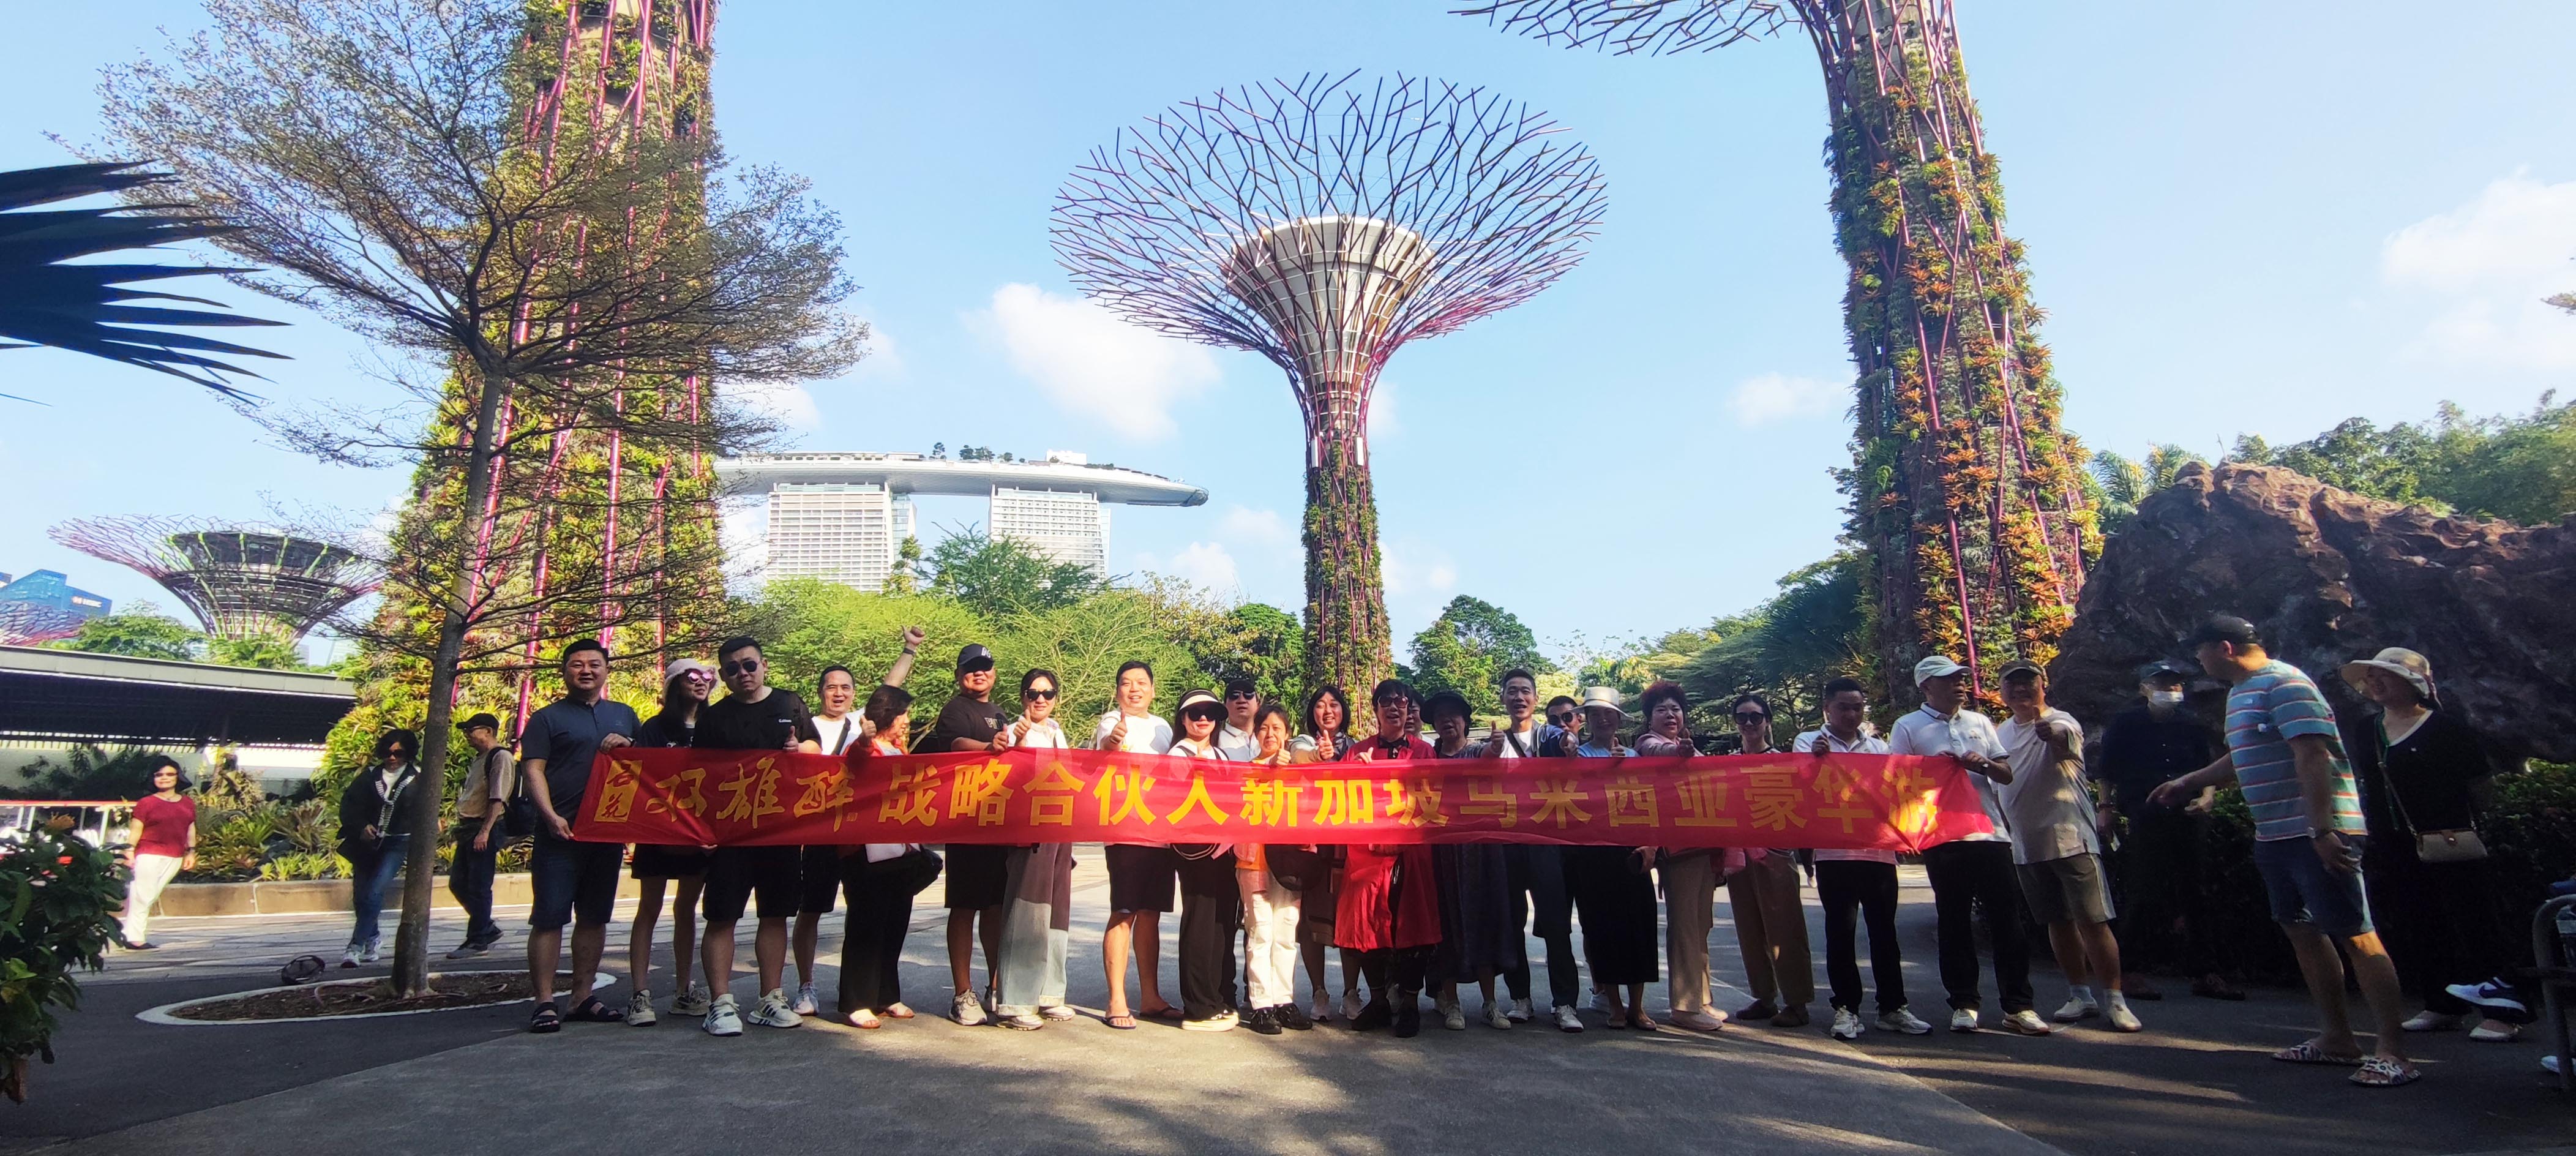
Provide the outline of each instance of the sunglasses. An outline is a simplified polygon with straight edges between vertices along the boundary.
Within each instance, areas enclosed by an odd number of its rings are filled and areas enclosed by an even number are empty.
[[[1575,713],[1568,711],[1549,715],[1551,722],[1561,726],[1570,725],[1576,717]]]
[[[1051,700],[1056,698],[1058,692],[1054,689],[1031,689],[1024,691],[1024,699]]]
[[[722,663],[721,670],[722,674],[729,677],[741,673],[755,672],[761,668],[761,663],[759,659],[730,660]]]
[[[1222,711],[1209,710],[1205,708],[1195,708],[1183,715],[1184,721],[1206,721],[1213,722],[1221,720],[1224,716]]]
[[[1230,702],[1237,701],[1251,701],[1255,699],[1256,695],[1252,693],[1247,692],[1243,693],[1235,693],[1226,695],[1226,700]]]
[[[1768,715],[1756,712],[1736,713],[1733,717],[1736,722],[1748,725],[1767,721]]]

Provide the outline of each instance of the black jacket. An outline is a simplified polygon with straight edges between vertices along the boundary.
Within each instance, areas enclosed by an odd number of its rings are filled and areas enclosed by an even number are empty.
[[[339,801],[339,844],[342,855],[353,859],[379,849],[364,838],[365,827],[376,826],[383,835],[404,834],[410,832],[411,818],[407,804],[409,794],[420,779],[418,767],[406,764],[399,772],[393,797],[389,802],[378,794],[376,787],[379,769],[370,765],[344,789]]]

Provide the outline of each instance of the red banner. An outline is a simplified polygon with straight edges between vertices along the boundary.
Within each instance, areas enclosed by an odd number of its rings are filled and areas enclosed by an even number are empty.
[[[602,842],[715,845],[893,843],[1025,844],[1042,842],[1364,844],[1482,842],[1688,847],[1786,847],[1912,851],[1991,829],[1968,773],[1948,757],[1797,755],[1338,762],[1275,766],[1086,750],[1022,749],[999,753],[852,757],[625,747],[599,753],[575,826],[577,838]]]

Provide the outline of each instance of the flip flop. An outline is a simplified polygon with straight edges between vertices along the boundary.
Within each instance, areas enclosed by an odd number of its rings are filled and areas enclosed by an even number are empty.
[[[2313,1041],[2306,1041],[2270,1054],[2273,1060],[2295,1064],[2358,1067],[2365,1063],[2362,1056],[2338,1057],[2326,1052]]]
[[[1627,1021],[1629,1026],[1641,1031],[1651,1032],[1657,1030],[1657,1022],[1639,1012]]]
[[[1142,1013],[1143,1017],[1171,1022],[1182,1022],[1186,1020],[1186,1015],[1179,1007],[1167,1005],[1161,1008],[1149,1010]]]
[[[873,1030],[882,1027],[882,1019],[866,1009],[852,1012],[843,1021],[853,1028]]]
[[[1134,1016],[1125,1014],[1105,1016],[1103,1021],[1108,1027],[1119,1030],[1134,1030],[1139,1026]]]
[[[883,1010],[882,1015],[886,1018],[905,1020],[915,1018],[917,1013],[902,1003],[896,1003]]]
[[[2360,1086],[2378,1088],[2391,1088],[2413,1083],[2422,1077],[2420,1069],[2410,1065],[2404,1065],[2376,1055],[2361,1062],[2358,1069],[2349,1078],[2350,1083]]]

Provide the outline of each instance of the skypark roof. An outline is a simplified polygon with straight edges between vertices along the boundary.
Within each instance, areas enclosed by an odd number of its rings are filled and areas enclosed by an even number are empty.
[[[876,483],[895,493],[986,497],[994,487],[1093,493],[1103,503],[1185,507],[1203,505],[1209,497],[1204,489],[1157,475],[1110,465],[1095,465],[1056,458],[1028,461],[963,461],[909,453],[794,452],[719,459],[716,470],[728,494],[755,495],[778,483]]]

